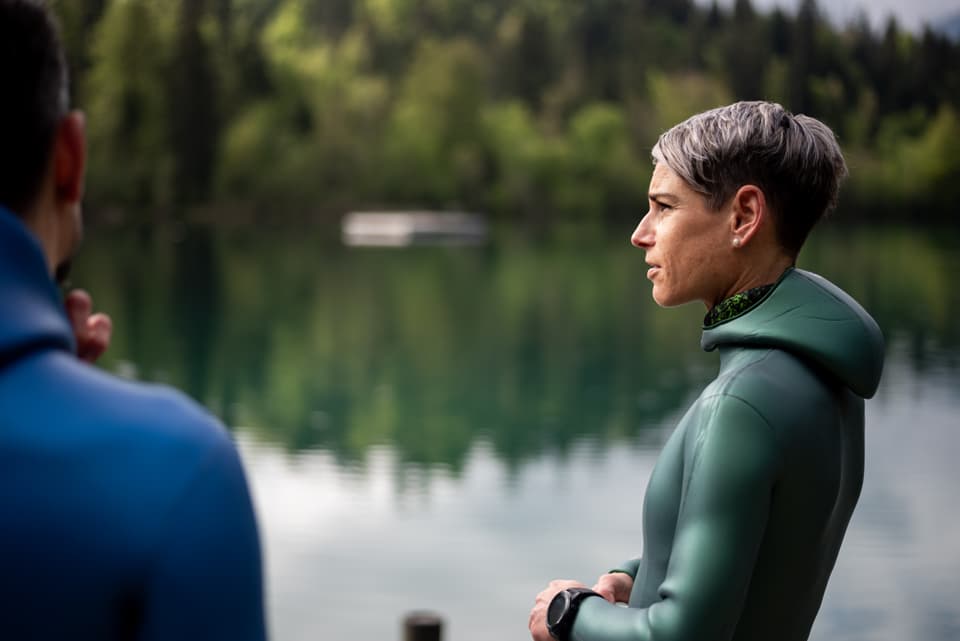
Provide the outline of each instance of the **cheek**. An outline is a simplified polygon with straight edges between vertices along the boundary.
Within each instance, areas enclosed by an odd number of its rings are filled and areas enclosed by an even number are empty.
[[[695,297],[698,291],[710,277],[712,269],[709,255],[692,243],[679,243],[673,247],[672,251],[662,259],[663,267],[659,290],[655,292],[655,298],[660,305],[669,306],[684,303]]]
[[[674,251],[672,255],[673,263],[684,270],[689,271],[709,271],[716,262],[718,246],[718,240],[711,230],[701,230],[695,230],[685,238],[679,240],[674,246]]]
[[[709,254],[702,252],[698,252],[689,257],[687,268],[692,272],[695,272],[699,274],[704,274],[709,273],[713,262]]]

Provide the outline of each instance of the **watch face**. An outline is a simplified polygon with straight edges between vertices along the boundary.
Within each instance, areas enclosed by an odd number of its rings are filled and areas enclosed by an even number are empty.
[[[554,597],[548,607],[546,619],[549,625],[555,625],[560,619],[567,606],[567,596],[565,592],[559,592]]]

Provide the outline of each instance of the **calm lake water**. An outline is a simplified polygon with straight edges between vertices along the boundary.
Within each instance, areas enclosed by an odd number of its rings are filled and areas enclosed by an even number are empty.
[[[537,238],[502,228],[485,248],[347,249],[324,231],[166,229],[143,232],[93,230],[74,277],[115,320],[115,341],[102,366],[125,376],[175,384],[208,406],[234,430],[250,475],[264,540],[272,637],[279,641],[390,641],[401,638],[400,620],[409,610],[430,609],[446,617],[446,641],[524,640],[532,598],[551,578],[575,578],[591,584],[598,574],[642,550],[640,506],[658,450],[683,411],[716,370],[717,358],[698,349],[701,307],[661,310],[652,303],[641,252],[626,243],[631,229],[602,231],[560,226]],[[799,263],[839,283],[874,313],[889,342],[881,390],[867,406],[867,469],[864,490],[811,638],[820,641],[960,640],[960,483],[960,287],[960,230],[840,229],[828,226],[816,232]]]

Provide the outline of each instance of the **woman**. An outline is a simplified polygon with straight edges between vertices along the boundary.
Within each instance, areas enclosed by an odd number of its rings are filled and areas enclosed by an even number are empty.
[[[663,133],[652,152],[655,168],[649,190],[649,210],[632,235],[632,243],[645,251],[655,302],[666,307],[699,300],[708,307],[700,345],[720,353],[720,372],[690,408],[666,443],[647,486],[643,510],[644,554],[601,576],[592,590],[574,581],[554,581],[538,596],[528,624],[534,640],[587,641],[770,639],[796,641],[807,639],[863,482],[864,399],[875,394],[882,368],[883,340],[876,323],[851,297],[821,277],[793,267],[811,227],[834,206],[846,166],[831,129],[813,118],[792,115],[773,102],[743,102],[699,114]]]

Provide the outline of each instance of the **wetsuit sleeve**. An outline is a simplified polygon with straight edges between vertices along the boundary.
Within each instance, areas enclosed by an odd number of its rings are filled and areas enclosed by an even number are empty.
[[[573,641],[722,641],[730,639],[739,618],[767,521],[772,490],[779,463],[779,452],[774,431],[754,409],[738,398],[714,397],[714,403],[707,413],[710,422],[698,433],[687,490],[679,515],[667,573],[658,591],[660,600],[646,608],[621,608],[596,596],[582,602],[572,630]]]
[[[145,641],[263,641],[266,637],[263,607],[261,556],[258,533],[248,488],[238,455],[231,442],[224,438],[195,478],[172,513],[147,586],[140,640]]]
[[[636,558],[624,562],[611,569],[610,572],[622,572],[635,579],[637,575],[641,561],[641,558]]]

